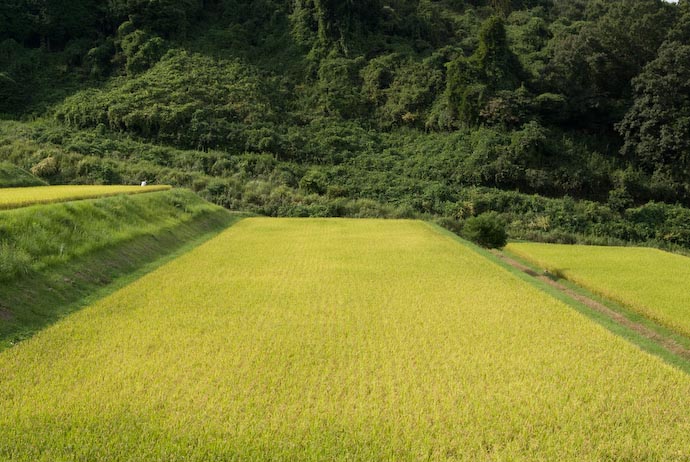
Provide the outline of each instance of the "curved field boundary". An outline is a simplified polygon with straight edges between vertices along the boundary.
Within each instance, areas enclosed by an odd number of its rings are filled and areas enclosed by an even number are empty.
[[[28,172],[10,163],[0,161],[0,188],[26,187],[37,186],[46,186],[47,184],[42,180]]]
[[[118,185],[114,186],[106,185],[61,185],[59,186],[45,186],[14,188],[0,188],[0,210],[18,208],[33,205],[97,198],[122,194],[138,194],[172,189],[170,185],[140,186],[134,186]]]

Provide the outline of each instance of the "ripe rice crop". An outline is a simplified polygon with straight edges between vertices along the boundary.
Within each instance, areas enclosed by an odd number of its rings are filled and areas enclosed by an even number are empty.
[[[299,461],[303,460],[392,461],[443,460],[687,460],[690,453],[690,377],[623,340],[428,224],[411,221],[252,218],[244,220],[212,240],[0,355],[0,460],[24,461],[85,460],[114,461]]]
[[[612,247],[527,243],[515,243],[508,246],[508,250],[540,267],[582,286],[593,292],[623,305],[690,338],[690,259],[684,256],[673,254],[656,249],[633,247]]]
[[[166,185],[144,186],[135,186],[117,185],[113,186],[107,185],[62,185],[60,186],[45,186],[14,188],[0,188],[0,209],[8,209],[37,204],[69,201],[73,200],[95,198],[123,194],[132,194],[157,191],[170,189],[171,187]]]

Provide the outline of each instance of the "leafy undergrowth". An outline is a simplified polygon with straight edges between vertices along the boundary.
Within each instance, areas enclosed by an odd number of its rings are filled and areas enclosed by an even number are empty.
[[[411,221],[259,219],[246,219],[201,246],[0,355],[0,456],[15,461],[82,460],[123,461],[340,460],[357,461],[390,460],[682,460],[687,453],[687,435],[690,428],[690,377],[647,354],[425,223]]]
[[[14,344],[105,293],[114,290],[113,281],[131,279],[160,263],[163,259],[210,237],[237,220],[239,216],[204,201],[189,191],[172,190],[139,195],[121,196],[75,202],[36,206],[0,212],[0,350]]]
[[[0,188],[22,187],[33,186],[41,186],[46,184],[45,182],[26,171],[10,163],[4,162],[0,162]]]

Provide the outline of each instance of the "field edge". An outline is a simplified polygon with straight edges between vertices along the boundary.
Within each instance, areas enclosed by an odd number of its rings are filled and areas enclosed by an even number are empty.
[[[615,335],[623,338],[647,353],[659,358],[668,364],[690,375],[690,361],[670,351],[662,345],[619,323],[607,316],[591,308],[562,292],[510,265],[492,252],[464,239],[450,231],[434,223],[426,222],[434,229],[441,234],[447,236],[480,255],[522,280],[534,287],[569,306]],[[632,321],[639,322],[628,310],[612,301],[601,297],[567,281],[569,287],[579,293],[603,304],[610,309],[619,313]],[[678,338],[678,334],[645,318],[643,324],[659,334],[677,341],[685,346],[690,345],[687,338],[682,337]],[[529,267],[539,271],[534,265],[525,264]],[[512,258],[513,254],[507,252]],[[521,264],[525,262],[518,259]]]
[[[100,249],[90,254],[50,268],[50,272],[33,274],[0,289],[3,301],[14,307],[17,313],[6,311],[12,317],[6,316],[4,328],[0,332],[0,352],[29,338],[63,318],[111,294],[202,244],[249,215],[231,212],[220,208],[204,212],[192,220],[181,222],[158,233],[137,236],[113,246]],[[22,322],[22,313],[31,312],[31,322]]]

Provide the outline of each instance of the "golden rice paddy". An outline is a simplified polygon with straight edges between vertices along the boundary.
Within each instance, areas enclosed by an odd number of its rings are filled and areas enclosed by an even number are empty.
[[[340,460],[344,461],[491,460],[690,460],[690,377],[620,338],[424,222],[404,221],[252,218],[243,220],[212,240],[0,355],[0,461],[119,461]]]
[[[60,202],[82,199],[86,199],[116,195],[121,194],[131,194],[158,191],[170,189],[170,186],[162,185],[149,186],[103,185],[61,185],[57,186],[44,186],[13,188],[0,188],[0,209],[7,209],[20,207],[37,204]]]

